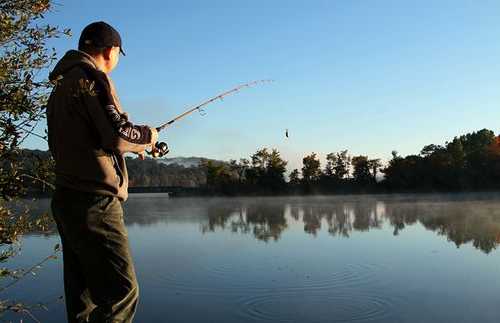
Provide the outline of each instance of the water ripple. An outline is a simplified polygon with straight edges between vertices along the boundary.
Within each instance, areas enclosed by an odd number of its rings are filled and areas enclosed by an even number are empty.
[[[361,293],[355,290],[333,290],[327,293],[321,292],[298,292],[294,293],[280,292],[276,292],[258,295],[251,297],[245,299],[240,306],[238,315],[246,321],[294,322],[357,322],[382,321],[390,315],[391,309],[394,305],[394,301],[374,293]]]
[[[342,272],[335,273],[327,280],[317,281],[313,280],[300,286],[290,286],[282,288],[262,290],[251,295],[241,297],[239,304],[239,314],[243,319],[251,321],[294,322],[348,322],[363,322],[381,320],[388,317],[396,301],[383,294],[375,279],[375,273],[380,268],[370,265],[347,265]]]
[[[277,270],[270,273],[268,268],[251,268],[246,270],[236,265],[227,264],[214,268],[203,268],[193,269],[188,272],[166,275],[162,277],[161,285],[168,286],[169,291],[176,294],[185,296],[218,297],[230,303],[236,302],[234,311],[237,316],[246,321],[293,322],[357,322],[380,321],[388,317],[397,300],[389,297],[389,293],[384,293],[384,286],[376,274],[386,269],[380,266],[371,264],[348,264],[327,275],[307,275],[287,266],[275,268]],[[249,272],[254,273],[249,278],[245,275]]]

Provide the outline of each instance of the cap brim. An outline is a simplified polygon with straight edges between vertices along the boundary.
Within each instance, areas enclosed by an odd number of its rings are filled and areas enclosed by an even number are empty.
[[[120,46],[120,52],[123,56],[127,56],[126,55],[122,48]]]

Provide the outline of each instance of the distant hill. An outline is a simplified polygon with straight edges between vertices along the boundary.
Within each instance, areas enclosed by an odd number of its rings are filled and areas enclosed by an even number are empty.
[[[206,185],[206,174],[204,168],[200,166],[203,161],[211,160],[203,157],[182,157],[155,159],[149,158],[142,160],[135,157],[126,157],[129,176],[129,182],[131,187],[151,187],[166,186],[189,187],[198,187]],[[23,154],[25,157],[25,169],[29,172],[34,166],[37,160],[46,160],[50,158],[50,151],[24,149]],[[222,161],[212,160],[217,163],[226,163]]]
[[[189,187],[196,187],[205,186],[207,181],[205,169],[200,164],[211,159],[200,157],[183,157],[154,159],[148,158],[145,160],[140,160],[136,158],[127,157],[127,166],[129,173],[130,187],[151,187],[166,186]],[[221,160],[215,162],[224,163]]]
[[[164,158],[156,159],[157,162],[161,164],[170,165],[176,164],[187,168],[193,167],[197,167],[204,161],[210,160],[202,157],[201,157],[176,157],[172,158]]]

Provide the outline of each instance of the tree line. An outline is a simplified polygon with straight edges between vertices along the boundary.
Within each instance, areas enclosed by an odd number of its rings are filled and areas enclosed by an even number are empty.
[[[494,190],[500,188],[500,139],[492,130],[484,129],[457,137],[443,145],[431,144],[424,146],[418,155],[400,156],[396,151],[392,151],[392,159],[385,164],[378,158],[370,158],[366,155],[352,155],[346,150],[327,154],[323,166],[318,155],[314,152],[302,158],[302,169],[293,169],[286,180],[287,162],[281,156],[277,149],[261,148],[248,158],[238,160],[231,160],[227,163],[207,161],[200,165],[206,173],[206,186],[214,193],[234,195],[255,193],[264,194],[358,193],[442,191],[463,191]]]

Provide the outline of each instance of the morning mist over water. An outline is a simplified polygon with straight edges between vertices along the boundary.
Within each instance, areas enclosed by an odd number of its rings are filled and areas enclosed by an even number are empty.
[[[170,199],[161,194],[132,194],[127,204],[125,220],[141,287],[141,305],[137,314],[136,322],[474,322],[498,322],[500,314],[496,306],[500,289],[500,258],[496,248],[500,239],[500,197],[498,193],[472,194],[419,195],[383,195],[241,198],[188,198]],[[15,296],[32,301],[54,298],[62,291],[62,262],[58,259],[43,268],[36,286],[28,283],[17,286]],[[57,236],[28,236],[24,240],[26,253],[18,257],[17,264],[29,263],[29,259],[39,259],[58,240]],[[50,305],[50,314],[41,310],[35,314],[46,322],[64,322],[64,305],[56,302]]]

